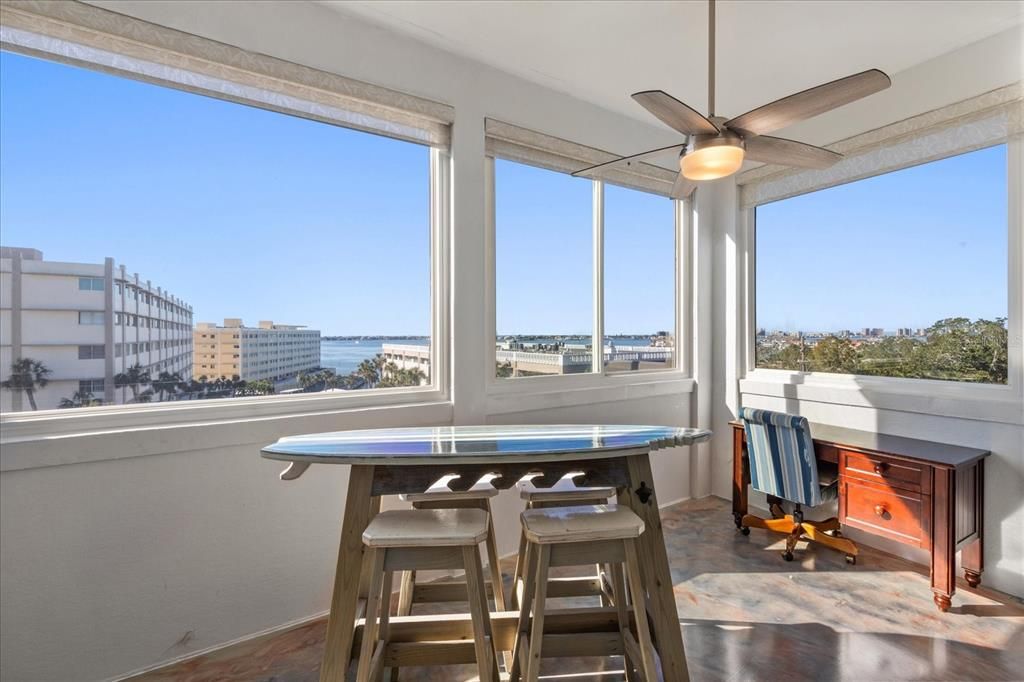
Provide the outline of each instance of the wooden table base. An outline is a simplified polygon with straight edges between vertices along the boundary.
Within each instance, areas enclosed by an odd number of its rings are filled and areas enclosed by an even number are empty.
[[[401,466],[355,465],[351,468],[320,682],[343,682],[362,633],[360,604],[367,594],[361,534],[380,506],[380,495],[421,492],[447,474],[460,475],[450,485],[454,490],[467,489],[488,473],[497,475],[491,484],[502,490],[510,487],[527,474],[540,473],[532,482],[539,488],[550,487],[566,474],[583,470],[579,484],[616,487],[619,503],[629,506],[644,520],[646,528],[639,540],[641,571],[646,592],[651,627],[665,682],[689,680],[671,576],[647,449],[625,452],[614,458],[555,461],[540,463],[497,463],[493,465]],[[475,658],[469,614],[393,617],[390,627],[391,644],[385,653],[386,666],[472,663]],[[546,656],[604,656],[622,653],[615,607],[600,608],[551,610],[547,613],[543,649]],[[519,613],[504,611],[490,614],[496,642],[501,650],[511,650]]]

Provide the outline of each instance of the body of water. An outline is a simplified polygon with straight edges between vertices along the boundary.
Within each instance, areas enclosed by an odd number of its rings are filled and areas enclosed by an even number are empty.
[[[339,375],[346,375],[354,371],[363,360],[369,359],[380,353],[384,344],[412,345],[429,345],[429,340],[423,338],[413,339],[379,340],[321,340],[321,367],[334,369]],[[643,337],[606,339],[606,345],[611,344],[618,346],[644,346],[649,344],[650,336]],[[523,337],[524,342],[550,344],[555,342],[554,338],[534,337]],[[568,340],[567,343],[584,343],[589,340]]]

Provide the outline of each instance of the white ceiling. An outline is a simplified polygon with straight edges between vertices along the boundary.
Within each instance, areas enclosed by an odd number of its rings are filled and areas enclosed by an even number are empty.
[[[648,123],[659,124],[628,97],[631,92],[662,88],[706,114],[707,106],[707,4],[701,0],[675,2],[640,0],[567,1],[383,0],[319,0],[338,11],[354,13],[371,22]],[[717,113],[730,117],[788,94],[872,67],[893,74],[1024,22],[1024,2],[1013,0],[895,0],[883,1],[821,0],[720,0],[717,6]]]

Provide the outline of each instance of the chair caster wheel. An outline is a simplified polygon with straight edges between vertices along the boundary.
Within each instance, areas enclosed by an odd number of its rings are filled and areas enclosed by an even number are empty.
[[[744,526],[739,529],[742,535],[747,536],[749,536],[750,532],[750,528],[745,526]]]
[[[782,558],[786,561],[792,561],[794,557],[793,553],[789,551],[787,551],[782,553]]]
[[[831,532],[831,536],[837,538],[842,537],[842,532],[838,529]]]
[[[851,565],[856,565],[857,561],[857,557],[854,555],[846,555],[845,558],[846,562]]]

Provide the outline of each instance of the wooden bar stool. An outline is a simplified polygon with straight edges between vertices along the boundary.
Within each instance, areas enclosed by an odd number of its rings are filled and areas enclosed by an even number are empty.
[[[466,491],[452,491],[447,484],[457,476],[448,475],[440,479],[424,492],[400,494],[400,499],[411,503],[414,509],[477,509],[487,512],[487,534],[485,544],[488,560],[488,567],[495,611],[504,610],[506,602],[491,512],[491,499],[499,493],[489,482],[495,477],[487,474]],[[465,597],[458,584],[444,583],[416,586],[416,571],[405,571],[402,575],[396,615],[403,616],[410,615],[413,603],[460,601]]]
[[[528,682],[538,681],[544,642],[545,601],[548,595],[548,572],[551,567],[593,564],[609,564],[627,679],[651,682],[657,679],[654,651],[647,618],[645,593],[640,574],[636,541],[644,529],[644,522],[629,508],[609,504],[526,510],[521,515],[523,531],[527,541],[527,553],[522,604],[512,659],[510,682],[517,682],[521,675]],[[625,587],[626,579],[631,593],[636,636],[632,632]],[[566,635],[558,634],[563,641]]]
[[[574,478],[581,476],[583,472],[574,472],[564,476],[549,488],[538,487],[534,482],[538,475],[525,477],[517,483],[520,496],[526,503],[527,509],[535,509],[570,506],[606,504],[610,498],[617,493],[613,487],[589,487],[576,485]],[[551,586],[549,594],[551,598],[597,595],[601,596],[603,604],[608,605],[611,587],[605,583],[603,569],[598,565],[595,583],[586,579],[564,579]],[[512,588],[509,598],[509,608],[519,609],[526,547],[526,537],[521,533],[517,560],[513,575]]]
[[[356,682],[378,681],[382,678],[389,645],[389,608],[380,606],[383,599],[390,600],[393,572],[421,569],[465,569],[467,595],[473,627],[475,654],[481,682],[497,682],[499,678],[478,545],[487,537],[489,525],[488,513],[478,509],[446,509],[436,510],[414,509],[381,512],[372,519],[363,534],[362,539],[369,555],[368,562],[371,567],[370,581]]]

